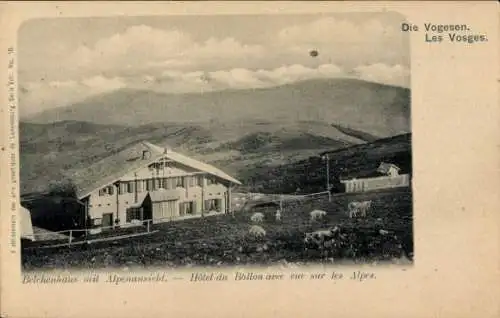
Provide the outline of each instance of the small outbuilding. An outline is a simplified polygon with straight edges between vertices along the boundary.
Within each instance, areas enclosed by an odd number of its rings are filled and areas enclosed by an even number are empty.
[[[18,218],[20,222],[21,239],[24,240],[35,241],[35,237],[32,224],[31,215],[30,211],[24,207],[20,205],[19,214],[19,218]]]

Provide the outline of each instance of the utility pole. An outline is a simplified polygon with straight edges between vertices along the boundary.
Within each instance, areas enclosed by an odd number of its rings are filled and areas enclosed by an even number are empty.
[[[328,193],[328,198],[329,202],[331,202],[331,198],[330,183],[330,174],[329,157],[326,153],[324,158],[326,161],[326,185]]]

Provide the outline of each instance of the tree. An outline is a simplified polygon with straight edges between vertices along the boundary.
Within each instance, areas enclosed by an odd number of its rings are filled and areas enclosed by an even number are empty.
[[[77,188],[73,181],[69,179],[63,179],[55,181],[54,181],[50,183],[48,189],[49,195],[59,195],[59,196],[75,198],[77,197]]]

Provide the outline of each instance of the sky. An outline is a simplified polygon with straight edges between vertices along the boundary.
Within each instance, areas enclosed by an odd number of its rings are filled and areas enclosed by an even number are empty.
[[[168,93],[202,92],[215,90],[271,87],[316,78],[352,77],[379,83],[409,87],[410,73],[409,37],[399,29],[404,17],[396,13],[344,13],[338,14],[282,15],[228,15],[82,18],[59,18],[32,20],[22,25],[18,34],[18,62],[20,94],[20,114],[24,116],[55,107],[65,106],[91,96],[125,88],[147,89]],[[315,58],[309,54],[313,49],[320,53]]]

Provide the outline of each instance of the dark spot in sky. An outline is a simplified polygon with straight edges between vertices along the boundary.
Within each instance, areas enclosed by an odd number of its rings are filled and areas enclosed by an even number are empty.
[[[317,57],[319,54],[320,53],[316,50],[311,50],[309,53],[310,56],[313,57]]]

